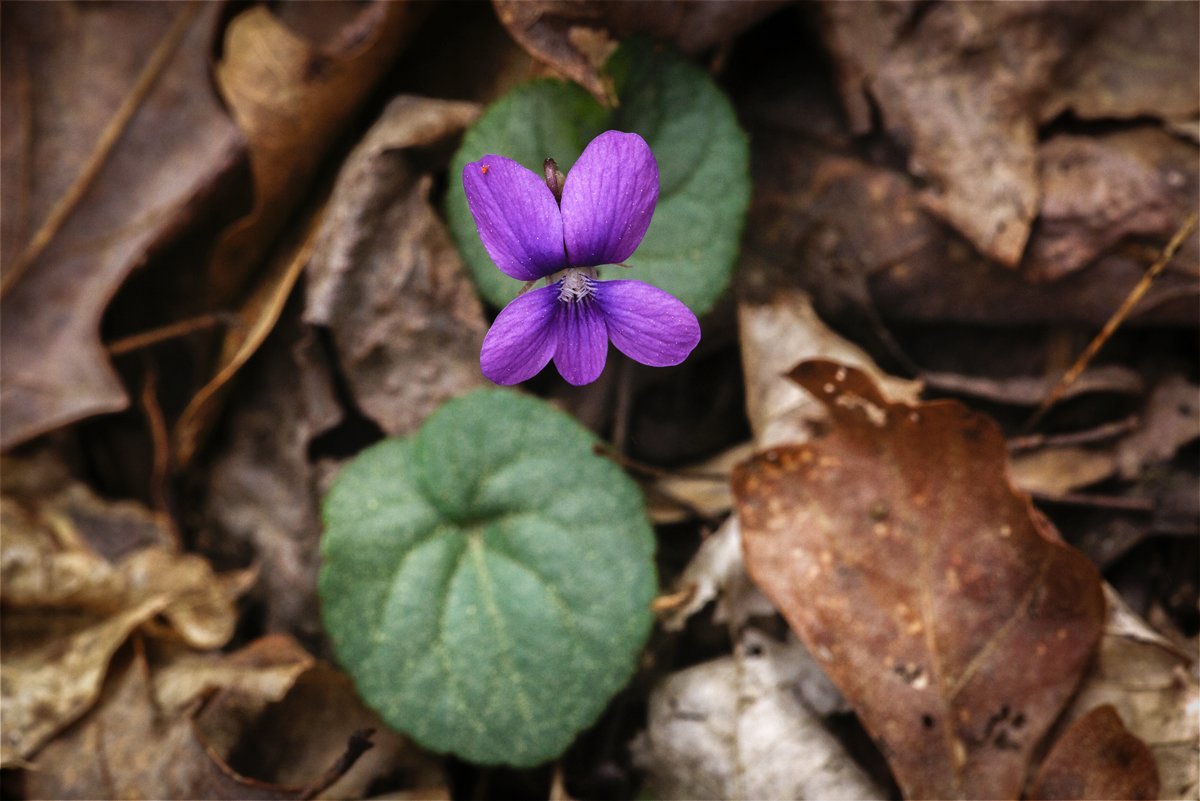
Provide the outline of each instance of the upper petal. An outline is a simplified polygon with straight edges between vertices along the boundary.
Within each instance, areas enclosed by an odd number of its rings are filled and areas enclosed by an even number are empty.
[[[535,280],[565,267],[562,218],[553,194],[542,178],[513,160],[494,155],[486,155],[478,161],[469,163],[464,167],[462,177],[466,197],[481,239],[489,255],[500,270],[510,276],[522,280]]]
[[[596,300],[605,318],[609,337],[619,350],[640,363],[657,367],[680,364],[698,344],[701,334],[697,318],[688,307],[669,293],[643,282],[631,280],[597,281],[594,291]]]
[[[604,319],[593,299],[588,299],[575,302],[560,302],[556,318],[557,344],[554,356],[555,367],[568,383],[578,386],[593,382],[599,377],[605,365],[608,348],[608,336]]]
[[[571,266],[590,266],[622,262],[636,250],[650,224],[659,193],[658,167],[654,156],[646,142],[638,134],[608,131],[593,139],[576,162],[567,176],[562,195],[561,209],[567,253]]]
[[[559,303],[557,285],[528,292],[511,301],[499,314],[484,339],[481,351],[480,362],[483,374],[494,383],[508,385],[519,383],[532,377],[542,370],[555,353],[557,333],[555,317]]]

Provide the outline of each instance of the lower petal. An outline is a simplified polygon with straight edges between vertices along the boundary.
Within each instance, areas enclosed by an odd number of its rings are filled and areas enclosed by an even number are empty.
[[[598,281],[595,288],[595,297],[605,319],[608,335],[619,350],[634,360],[647,365],[659,367],[679,364],[689,355],[699,342],[701,333],[697,318],[688,307],[669,293],[643,282],[631,280]]]
[[[484,339],[481,351],[480,363],[483,374],[495,384],[512,385],[529,379],[542,370],[555,353],[557,330],[555,324],[559,289],[557,284],[525,293],[512,301],[500,312]]]
[[[608,337],[604,320],[594,300],[589,299],[575,302],[561,302],[559,308],[555,325],[557,329],[557,344],[554,356],[555,367],[568,383],[578,386],[591,383],[599,377],[605,365],[608,347]]]

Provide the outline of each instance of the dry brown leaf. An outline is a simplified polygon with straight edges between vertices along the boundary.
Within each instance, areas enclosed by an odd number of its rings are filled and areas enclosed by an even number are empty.
[[[238,323],[229,329],[222,343],[215,367],[215,374],[193,397],[181,414],[172,431],[172,454],[177,466],[185,466],[193,459],[216,418],[234,377],[258,350],[278,322],[295,285],[311,257],[321,222],[322,209],[314,208],[273,255],[266,268],[238,311]]]
[[[306,187],[333,142],[407,40],[415,23],[408,2],[374,2],[364,6],[344,28],[329,35],[332,42],[324,47],[295,34],[267,6],[255,5],[241,12],[227,25],[222,58],[215,68],[217,86],[235,121],[246,137],[255,191],[255,204],[251,214],[224,233],[212,257],[209,273],[218,297],[233,298],[251,270],[260,261],[294,209],[299,205]]]
[[[885,318],[905,321],[1002,325],[1076,324],[1102,326],[1140,278],[1152,258],[1116,251],[1052,284],[1031,284],[1018,273],[991,264],[920,208],[915,191],[903,175],[812,146],[812,131],[782,132],[770,119],[751,120],[756,153],[755,187],[739,270],[739,290],[752,300],[767,299],[781,287],[801,287],[812,294],[818,309],[849,320],[874,304]],[[1195,299],[1200,296],[1193,239],[1155,283],[1133,317],[1160,324],[1195,325]],[[1162,151],[1162,175],[1171,175],[1175,161],[1170,147]],[[1188,170],[1181,192],[1195,185],[1200,169]],[[821,105],[800,107],[819,117]]]
[[[969,396],[993,402],[1021,406],[1038,406],[1058,382],[1058,376],[1041,376],[989,377],[930,371],[922,371],[921,378],[926,386],[939,391]],[[1139,373],[1129,368],[1118,365],[1106,365],[1087,369],[1064,391],[1063,400],[1089,394],[1109,394],[1139,396],[1145,391],[1145,385]]]
[[[405,149],[439,143],[479,113],[476,105],[407,98],[396,100],[346,162],[320,227],[310,242],[314,252],[307,271],[310,321],[328,328],[355,404],[393,433],[413,427],[446,398],[479,383],[478,350],[485,327],[479,303],[453,247],[427,201],[429,177],[418,173]],[[297,320],[291,309],[261,351],[258,374],[248,377],[230,421],[230,434],[215,456],[206,504],[217,547],[234,543],[251,551],[264,568],[260,596],[268,630],[289,632],[313,642],[321,636],[315,589],[321,472],[309,463],[309,448],[315,437],[335,426],[344,414],[334,394],[332,371],[312,329]]]
[[[118,797],[159,798],[295,799],[300,791],[323,779],[335,779],[317,798],[361,798],[369,786],[401,776],[406,783],[435,788],[442,782],[439,760],[414,748],[407,740],[391,732],[356,698],[350,678],[315,660],[289,637],[268,635],[231,654],[201,654],[165,645],[129,653],[117,663],[99,704],[87,716],[44,749],[25,781],[32,797],[75,798]],[[352,734],[370,729],[373,746],[344,771],[339,764]]]
[[[322,633],[315,590],[321,525],[317,502],[321,494],[320,477],[309,460],[310,443],[322,432],[333,429],[344,413],[335,396],[333,374],[314,333],[299,321],[298,297],[257,355],[256,366],[238,386],[227,424],[227,433],[208,466],[210,478],[205,499],[205,549],[248,554],[261,568],[261,579],[253,598],[261,608],[266,631],[291,633],[310,645],[321,641]]]
[[[1142,411],[1141,426],[1118,444],[1116,456],[1121,477],[1127,479],[1136,478],[1145,466],[1169,461],[1181,447],[1200,437],[1200,388],[1177,374],[1166,378],[1154,388]]]
[[[1194,119],[1200,108],[1200,75],[1194,67],[1200,60],[1200,39],[1194,34],[1200,26],[1200,6],[1195,3],[1161,3],[1117,2],[1106,4],[1102,15],[1088,37],[1070,54],[1068,63],[1060,72],[1041,112],[1042,120],[1050,120],[1068,110],[1083,119],[1100,119],[1153,117],[1174,121]]]
[[[1098,483],[1112,476],[1116,471],[1116,458],[1111,448],[1096,449],[1061,445],[1017,454],[1011,458],[1010,473],[1014,485],[1023,492],[1060,495]]]
[[[411,150],[446,142],[473,121],[481,110],[474,104],[404,96],[394,99],[348,159],[340,172],[309,269],[305,321],[329,328],[342,370],[357,405],[390,435],[409,433],[443,402],[485,382],[478,366],[479,350],[487,325],[478,296],[444,224],[429,203],[432,178],[412,162]]]
[[[868,97],[877,103],[885,130],[909,156],[908,171],[931,185],[920,195],[925,206],[960,230],[985,256],[1012,268],[1021,261],[1036,215],[1044,221],[1024,263],[1027,276],[1052,281],[1082,266],[1126,234],[1169,235],[1192,204],[1196,190],[1186,191],[1186,176],[1194,171],[1194,149],[1158,130],[1126,132],[1094,138],[1060,136],[1038,145],[1038,126],[1069,109],[1082,116],[1185,119],[1196,114],[1195,37],[1168,30],[1173,24],[1192,31],[1197,12],[1190,4],[1108,4],[1103,8],[1040,1],[1020,4],[824,4],[825,26],[854,130],[865,133],[872,125]],[[1171,185],[1157,169],[1161,157],[1137,157],[1137,138],[1153,140],[1161,150],[1191,151]],[[1163,48],[1148,55],[1138,41],[1154,41]],[[1176,211],[1175,192],[1184,211]]]
[[[861,107],[863,93],[877,102],[885,129],[909,154],[908,170],[931,185],[920,197],[926,206],[964,234],[984,255],[1013,268],[1021,259],[1040,200],[1035,152],[1037,140],[1037,101],[1078,33],[1089,8],[1042,3],[945,4],[924,8],[908,3],[900,9],[880,3],[824,4],[826,36],[840,71],[842,90],[852,111]],[[869,129],[870,119],[859,113],[853,121],[857,130]]]
[[[620,39],[635,33],[645,33],[670,42],[685,53],[693,54],[726,42],[785,4],[788,0],[744,0],[740,2],[725,0],[671,0],[649,4],[635,0],[617,0],[577,2],[558,0],[493,0],[493,5],[500,20],[513,38],[533,56],[587,89],[599,102],[612,105],[614,100],[612,85],[599,70]]]
[[[190,646],[199,649],[212,649],[222,647],[233,635],[236,622],[235,600],[254,584],[256,571],[252,570],[217,576],[208,561],[196,554],[182,554],[156,549],[147,549],[131,555],[120,563],[118,568],[125,583],[125,592],[128,597],[164,597],[168,599],[161,612],[171,630]]]
[[[1083,555],[1064,545],[1005,476],[1006,446],[996,424],[952,401],[911,405],[890,402],[862,371],[829,361],[809,361],[791,375],[826,406],[834,424],[831,433],[815,444],[775,448],[735,472],[734,485],[749,573],[784,614],[857,711],[891,765],[907,798],[1016,797],[1023,784],[1030,755],[1073,691],[1101,632],[1103,601],[1098,574]]]
[[[2,628],[5,645],[0,666],[0,681],[5,717],[3,740],[0,744],[0,765],[6,767],[22,764],[58,732],[81,715],[95,703],[111,658],[132,631],[162,609],[168,600],[165,596],[156,596],[102,618],[69,616],[60,611],[48,613],[5,614]]]
[[[41,452],[22,459],[6,457],[0,460],[0,492],[9,497],[32,499],[34,506],[52,510],[53,514],[40,513],[54,521],[58,531],[71,530],[93,551],[114,563],[126,555],[147,547],[178,548],[178,543],[170,520],[163,515],[152,512],[140,504],[129,501],[112,501],[101,499],[86,486],[74,480],[58,458],[50,452]]]
[[[1159,797],[1160,781],[1153,755],[1145,744],[1126,729],[1115,709],[1110,704],[1095,708],[1071,725],[1057,740],[1041,766],[1028,798],[1040,801],[1055,799],[1117,799],[1153,801]]]
[[[803,48],[767,55],[732,87],[754,144],[753,175],[755,185],[738,273],[738,288],[743,297],[762,300],[782,286],[801,287],[812,295],[815,307],[860,341],[888,346],[875,317],[899,321],[1004,325],[1103,325],[1141,277],[1154,256],[1123,242],[1108,249],[1090,264],[1053,283],[1031,284],[1022,274],[990,262],[925,208],[910,176],[886,167],[890,150],[871,145],[861,157],[837,104],[818,78],[797,79],[812,71],[812,56]],[[855,33],[841,44],[854,51],[854,64],[873,71],[872,53],[882,56],[892,37],[911,19],[926,20],[937,15],[1036,14],[1045,4],[834,3],[821,6],[827,13],[846,16]],[[1194,205],[1200,171],[1194,142],[1168,140],[1154,125],[1140,123],[1130,130],[1098,137],[1106,148],[1138,163],[1137,171],[1164,193],[1156,200],[1184,213]],[[1159,325],[1195,325],[1200,286],[1197,269],[1198,237],[1191,238],[1139,305],[1134,319]],[[855,132],[870,132],[873,109],[862,89],[870,83],[867,75],[841,60],[842,95]],[[976,188],[992,185],[994,168],[974,150],[952,165],[965,176],[963,191],[983,198]],[[1061,243],[1069,239],[1090,249],[1102,238],[1100,232],[1074,232],[1061,216],[1051,233]],[[1059,194],[1046,200],[1062,210],[1081,204],[1079,196]],[[1084,228],[1104,218],[1106,210],[1089,201]],[[985,78],[994,73],[992,60],[979,56],[978,69]],[[905,33],[914,48],[922,41],[921,29]],[[1083,186],[1064,182],[1061,187],[1075,194]],[[1037,248],[1041,225],[1035,227],[1030,247]],[[1057,4],[1058,13],[1071,13],[1070,4]],[[1131,62],[1125,58],[1114,66],[1119,71]],[[953,98],[938,101],[945,107],[954,106]],[[1084,251],[1073,246],[1070,251],[1079,259]],[[915,114],[934,116],[922,107]]]
[[[1010,326],[1043,325],[1081,325],[1098,328],[1110,318],[1144,274],[1152,259],[1121,251],[1113,252],[1059,281],[1044,285],[1031,284],[1017,274],[988,264],[962,242],[945,237],[900,262],[885,267],[871,275],[871,291],[880,309],[889,319],[922,323],[957,323]],[[1126,324],[1195,326],[1196,304],[1200,291],[1195,255],[1181,254],[1155,281]]]
[[[209,279],[217,299],[226,302],[239,295],[253,272],[271,247],[271,258],[238,310],[239,324],[230,327],[220,349],[212,377],[188,404],[172,433],[174,457],[180,466],[191,461],[220,408],[229,382],[259,348],[276,322],[294,285],[310,257],[320,223],[320,202],[310,202],[284,243],[275,240],[303,199],[322,159],[409,36],[414,23],[408,3],[378,1],[365,6],[325,49],[297,36],[265,6],[252,6],[233,19],[227,28],[223,60],[216,66],[217,84],[233,116],[246,135],[255,189],[255,206],[249,215],[228,229],[218,242],[209,264]]]
[[[5,723],[1,761],[8,766],[29,757],[58,731],[94,704],[111,657],[135,629],[142,628],[204,648],[222,646],[232,634],[236,618],[235,600],[254,577],[246,572],[217,577],[206,561],[155,545],[122,552],[119,560],[110,561],[88,547],[89,538],[113,543],[110,531],[138,520],[144,528],[157,518],[132,504],[101,501],[80,484],[66,482],[60,472],[41,463],[7,459],[2,499],[4,537],[0,542],[4,648],[0,656]],[[153,624],[159,614],[167,623],[166,627]],[[169,532],[159,531],[159,539],[169,542]]]
[[[206,742],[223,754],[232,768],[261,781],[283,786],[308,787],[318,775],[317,769],[333,764],[345,749],[348,737],[358,730],[373,729],[373,747],[358,759],[353,768],[319,795],[323,798],[362,798],[372,783],[400,773],[409,786],[435,788],[444,782],[440,760],[414,747],[412,742],[390,730],[379,717],[359,700],[350,677],[320,663],[301,674],[284,697],[264,707],[251,726],[242,728],[233,739],[225,732],[225,742],[220,744],[209,729],[216,716],[205,710],[197,728]],[[252,748],[245,748],[246,741],[257,744]]]
[[[1146,466],[1166,463],[1184,446],[1200,437],[1200,389],[1180,376],[1170,376],[1157,386],[1146,401],[1139,426],[1116,443],[1099,447],[1083,447],[1060,445],[1024,451],[1013,456],[1010,469],[1014,484],[1025,492],[1061,495],[1118,476],[1127,480],[1137,478]]]
[[[0,413],[4,421],[0,442],[5,448],[85,417],[126,408],[129,401],[98,338],[102,313],[119,286],[151,249],[189,221],[193,205],[212,192],[216,179],[233,168],[244,148],[239,134],[221,108],[209,81],[208,49],[221,7],[206,3],[152,5],[33,3],[6,5],[3,10],[3,71],[2,175],[4,283],[0,335],[5,344],[0,357]]]
[[[1109,614],[1097,657],[1090,666],[1077,695],[1064,716],[1064,723],[1074,722],[1098,706],[1112,704],[1131,733],[1146,743],[1154,755],[1161,781],[1161,797],[1168,799],[1195,799],[1200,790],[1200,686],[1195,675],[1195,655],[1183,652],[1144,622],[1106,585]]]
[[[712,518],[718,518],[728,513],[733,504],[728,479],[734,466],[749,457],[753,451],[753,443],[747,442],[728,449],[703,462],[685,467],[659,478],[647,488],[647,507],[650,518],[655,524],[674,523],[693,518],[697,514]]]
[[[813,358],[826,358],[864,369],[884,385],[887,396],[900,400],[915,400],[920,390],[920,383],[896,378],[883,373],[862,349],[828,329],[814,311],[809,296],[793,289],[774,292],[767,303],[740,303],[738,309],[739,333],[746,384],[746,404],[756,447],[761,449],[782,443],[808,441],[812,424],[825,418],[822,406],[787,378],[787,374],[798,362]]]
[[[1037,232],[1021,264],[1022,274],[1032,281],[1054,281],[1082,268],[1128,236],[1170,237],[1194,207],[1196,192],[1195,148],[1159,129],[1147,127],[1098,137],[1059,135],[1038,145],[1039,179],[1043,195]]]
[[[239,779],[206,750],[206,743],[198,736],[193,719],[217,714],[230,724],[243,726],[271,702],[283,697],[299,675],[313,664],[310,656],[285,637],[262,639],[233,654],[202,657],[172,648],[148,662],[140,651],[128,651],[114,665],[99,702],[89,714],[43,749],[34,766],[25,776],[27,795],[36,798],[158,798],[287,799],[296,797],[289,789]],[[211,691],[217,692],[196,715],[196,705]]]

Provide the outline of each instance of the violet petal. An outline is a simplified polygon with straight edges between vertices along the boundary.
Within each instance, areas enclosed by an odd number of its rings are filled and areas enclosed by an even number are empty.
[[[532,377],[542,370],[555,353],[558,329],[554,321],[559,306],[557,286],[550,286],[528,292],[511,301],[498,315],[483,341],[480,358],[482,373],[494,383],[508,385],[519,383]]]
[[[484,246],[496,266],[507,275],[520,280],[535,280],[562,269],[565,265],[561,214],[553,194],[541,177],[511,159],[493,155],[486,155],[478,161],[469,163],[463,169],[462,178],[468,204]]]
[[[658,166],[647,143],[637,134],[608,131],[592,140],[569,172],[563,189],[561,209],[567,253],[571,266],[591,266],[622,262],[634,253],[649,227],[659,193]]]
[[[575,302],[560,302],[555,324],[557,331],[557,345],[554,357],[555,366],[564,379],[569,383],[577,386],[591,383],[599,377],[605,365],[608,348],[608,336],[604,319],[594,300],[586,299]]]
[[[700,326],[694,313],[683,303],[665,291],[640,281],[630,280],[597,281],[595,288],[595,298],[605,318],[608,334],[617,348],[631,358],[643,364],[658,367],[676,365],[683,361],[697,345],[701,336]]]

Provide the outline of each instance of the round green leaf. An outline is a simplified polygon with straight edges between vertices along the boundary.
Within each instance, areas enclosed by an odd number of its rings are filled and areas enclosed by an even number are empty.
[[[325,499],[320,592],[325,622],[340,661],[355,678],[361,695],[388,723],[434,751],[449,751],[476,762],[531,766],[560,754],[629,678],[652,622],[649,606],[657,586],[653,558],[654,541],[639,489],[617,466],[593,453],[594,437],[574,420],[541,401],[506,390],[481,390],[443,405],[412,438],[387,440],[365,451],[343,469]]]
[[[566,173],[592,137],[608,129],[638,132],[648,142],[660,166],[660,196],[653,220],[643,241],[628,263],[635,269],[601,268],[601,277],[637,278],[674,294],[700,315],[709,310],[727,286],[735,262],[750,191],[747,142],[728,100],[703,71],[671,51],[661,50],[641,39],[623,44],[606,65],[620,102],[615,109],[605,109],[578,86],[547,78],[522,85],[494,103],[466,134],[452,162],[446,211],[452,233],[482,295],[495,306],[503,306],[517,294],[523,284],[502,274],[493,264],[482,246],[462,188],[461,173],[465,164],[489,153],[510,157],[541,175],[543,159],[551,156]]]

